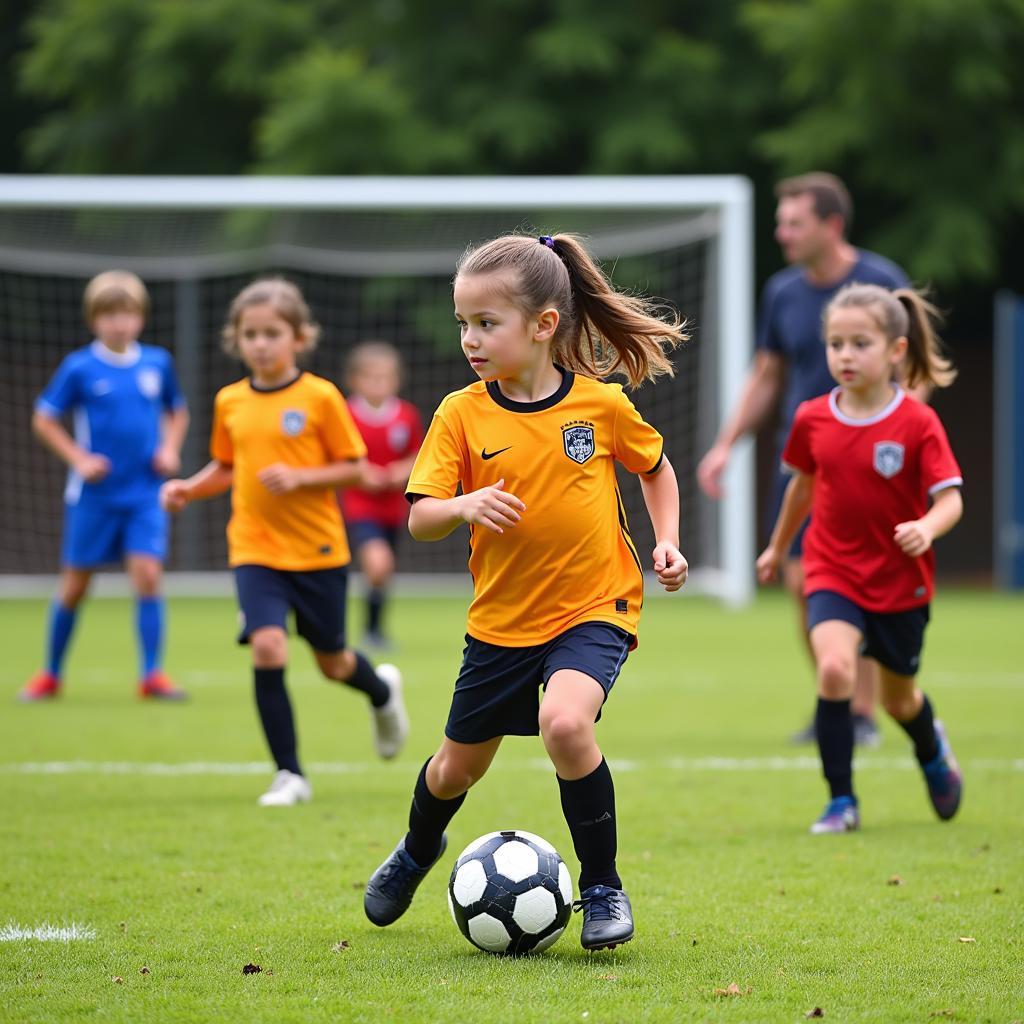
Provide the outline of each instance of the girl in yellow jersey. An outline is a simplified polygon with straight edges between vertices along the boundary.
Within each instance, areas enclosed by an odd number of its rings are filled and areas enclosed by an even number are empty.
[[[252,646],[256,702],[267,741],[278,770],[268,790],[258,799],[262,806],[288,806],[311,799],[312,791],[298,760],[292,711],[285,684],[288,614],[293,611],[298,633],[309,642],[323,676],[365,693],[372,705],[377,751],[385,759],[397,755],[408,732],[398,669],[382,664],[376,672],[364,656],[345,645],[346,567],[351,558],[335,494],[337,488],[361,481],[366,449],[339,390],[330,382],[300,369],[296,360],[315,345],[318,331],[300,291],[288,281],[267,278],[250,284],[233,300],[224,332],[225,347],[248,367],[252,375],[220,390],[215,400],[210,463],[189,479],[167,481],[160,494],[164,508],[179,512],[189,501],[232,491],[232,515],[226,531],[242,619],[241,642]]]
[[[369,920],[383,927],[406,911],[418,884],[446,847],[444,830],[473,784],[484,775],[505,735],[541,735],[558,777],[562,806],[581,867],[582,945],[588,949],[612,948],[633,938],[632,910],[616,869],[616,827],[612,778],[595,738],[594,723],[636,638],[643,586],[641,562],[630,537],[615,477],[615,460],[638,475],[656,538],[652,565],[666,591],[677,591],[687,579],[687,563],[678,549],[679,487],[656,430],[644,422],[619,386],[600,379],[617,371],[634,387],[673,370],[664,350],[686,339],[677,315],[662,318],[652,302],[616,292],[575,237],[508,235],[465,253],[457,269],[453,294],[462,347],[480,382],[447,396],[438,408],[409,479],[410,531],[417,540],[440,540],[462,524],[469,524],[474,598],[469,612],[465,653],[441,747],[425,764],[415,786],[408,832],[367,884],[364,905]]]

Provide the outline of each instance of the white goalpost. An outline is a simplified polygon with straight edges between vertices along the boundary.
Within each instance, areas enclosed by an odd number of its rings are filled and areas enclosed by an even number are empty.
[[[242,371],[217,349],[218,331],[231,296],[255,274],[280,273],[299,283],[325,332],[310,368],[343,384],[344,351],[360,340],[383,337],[397,345],[407,366],[405,395],[417,403],[426,421],[443,394],[472,382],[454,331],[449,286],[456,258],[466,246],[511,230],[581,233],[616,284],[659,297],[677,306],[692,324],[692,340],[676,357],[677,377],[633,393],[638,408],[666,435],[666,451],[678,473],[683,504],[683,550],[692,565],[690,590],[711,594],[733,605],[748,601],[753,591],[755,496],[751,443],[739,445],[726,477],[727,499],[717,504],[704,499],[694,483],[695,465],[738,395],[753,347],[752,187],[740,176],[567,177],[166,177],[0,176],[0,333],[4,362],[0,396],[0,482],[5,494],[0,515],[0,593],[21,594],[56,573],[59,557],[62,469],[29,435],[32,402],[63,356],[90,340],[80,314],[81,289],[91,275],[116,266],[135,271],[146,281],[154,301],[143,339],[172,349],[193,416],[184,469],[191,473],[205,458],[212,394]],[[224,501],[189,510],[174,527],[170,587],[224,567]],[[403,544],[398,563],[411,577],[438,586],[441,574],[465,574],[465,538],[457,535],[438,545]],[[638,488],[626,484],[623,494],[638,547],[646,543],[648,529]]]

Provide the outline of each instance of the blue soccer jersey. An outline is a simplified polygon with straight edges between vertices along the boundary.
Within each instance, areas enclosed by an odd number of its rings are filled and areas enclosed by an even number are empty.
[[[797,406],[802,402],[829,392],[835,384],[828,369],[823,334],[823,313],[829,302],[842,287],[853,283],[878,285],[890,289],[909,286],[908,278],[897,265],[870,251],[858,250],[856,263],[842,280],[824,287],[817,286],[808,281],[803,266],[791,266],[773,275],[764,287],[757,333],[757,347],[779,354],[785,362],[785,388],[780,417],[780,442],[787,437]]]
[[[162,415],[185,406],[170,353],[162,348],[133,342],[124,353],[115,353],[96,340],[91,345],[67,355],[36,403],[36,410],[56,418],[71,411],[75,439],[83,449],[108,457],[112,471],[97,483],[87,483],[75,472],[70,473],[64,499],[72,506],[85,500],[126,507],[156,497],[161,481],[151,463],[160,443]]]

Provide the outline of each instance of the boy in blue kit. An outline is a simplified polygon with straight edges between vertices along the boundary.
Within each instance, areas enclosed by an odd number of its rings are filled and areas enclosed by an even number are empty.
[[[167,518],[158,501],[161,481],[179,470],[181,448],[190,420],[169,351],[137,342],[150,301],[144,285],[136,275],[119,270],[99,274],[87,285],[83,300],[84,317],[96,340],[66,357],[36,403],[31,427],[38,438],[70,467],[66,490],[61,582],[48,620],[46,666],[19,694],[20,701],[37,701],[59,695],[63,661],[74,627],[78,606],[86,594],[93,574],[101,565],[123,561],[136,594],[136,621],[141,652],[139,696],[180,701],[187,695],[168,680],[161,667],[166,616],[160,586],[167,545]],[[74,422],[74,437],[64,427],[60,418],[70,411]]]

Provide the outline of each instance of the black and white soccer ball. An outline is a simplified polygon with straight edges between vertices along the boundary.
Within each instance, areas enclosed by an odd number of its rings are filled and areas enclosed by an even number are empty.
[[[564,930],[571,914],[573,888],[568,869],[553,846],[533,833],[517,830],[488,833],[471,843],[456,860],[449,882],[448,901],[453,919],[465,937],[478,948],[491,953],[517,955],[540,951],[550,946]]]

